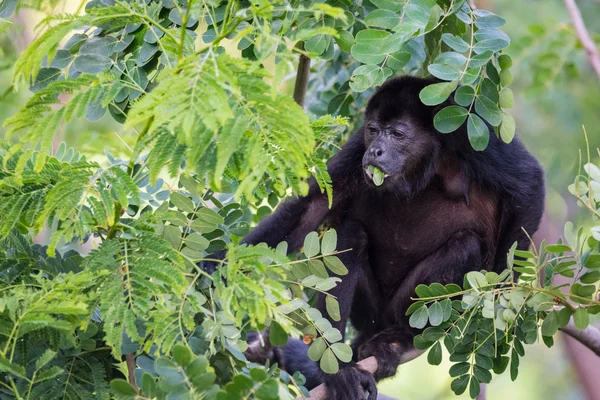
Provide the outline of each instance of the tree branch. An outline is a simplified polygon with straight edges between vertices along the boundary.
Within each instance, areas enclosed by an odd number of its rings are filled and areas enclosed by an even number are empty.
[[[293,95],[293,99],[297,102],[296,103],[302,107],[304,107],[305,98],[309,79],[310,75],[310,58],[305,55],[306,54],[301,53],[299,59]],[[302,42],[300,45],[300,50],[304,50],[304,45]]]
[[[576,328],[572,318],[569,322],[565,327],[561,329],[564,333],[570,336],[581,343],[589,349],[593,351],[596,355],[600,357],[600,330],[594,326],[590,325],[585,330],[579,330]]]
[[[567,8],[569,12],[578,37],[587,54],[588,60],[600,79],[600,55],[596,46],[591,38],[582,18],[580,11],[575,2],[575,0],[564,0]]]
[[[128,380],[131,385],[135,388],[137,389],[137,385],[135,379],[135,375],[136,363],[135,358],[133,354],[129,354],[125,355],[128,372]]]
[[[368,372],[373,373],[377,372],[378,365],[377,361],[375,357],[371,356],[358,362],[357,365],[361,369]],[[310,391],[310,400],[327,400],[327,393],[325,384],[322,384]],[[416,358],[425,352],[423,351],[415,349],[404,354],[401,359],[400,364],[403,364]],[[380,395],[382,396],[378,396],[379,400],[389,399],[389,397]],[[306,400],[305,396],[298,399]]]

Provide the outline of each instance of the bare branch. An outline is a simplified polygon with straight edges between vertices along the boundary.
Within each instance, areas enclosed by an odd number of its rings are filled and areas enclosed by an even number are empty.
[[[136,363],[135,359],[134,354],[130,353],[131,354],[126,354],[125,359],[126,357],[126,363],[128,371],[128,380],[131,385],[135,388],[137,389],[137,385],[135,379],[135,375]]]
[[[310,75],[310,58],[305,55],[306,54],[301,53],[299,58],[298,67],[296,75],[295,85],[293,94],[293,98],[296,102],[296,103],[302,107],[304,107],[305,98],[309,79]],[[304,50],[304,44],[299,45],[301,50]]]
[[[591,350],[598,356],[600,357],[600,330],[594,326],[590,325],[586,329],[582,330],[578,330],[575,326],[572,318],[567,325],[560,330],[566,334],[578,341]]]
[[[375,357],[371,356],[358,362],[357,365],[361,369],[368,372],[373,373],[377,372],[378,365],[377,361]],[[327,395],[326,388],[325,384],[322,384],[310,391],[310,400],[327,400]],[[415,349],[404,354],[401,359],[400,364],[403,364],[416,358],[425,352],[423,351]],[[386,396],[380,396],[379,399],[383,400]],[[298,399],[298,400],[302,399],[306,400],[305,396]]]
[[[570,14],[578,37],[587,54],[588,60],[600,79],[600,54],[595,44],[591,38],[582,18],[580,11],[575,2],[575,0],[565,0],[565,4]]]

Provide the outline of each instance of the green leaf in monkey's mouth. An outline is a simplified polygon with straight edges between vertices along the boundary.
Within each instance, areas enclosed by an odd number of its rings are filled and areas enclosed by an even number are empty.
[[[373,165],[369,165],[367,168],[367,172],[376,186],[380,186],[383,184],[384,180],[387,175],[377,167]]]

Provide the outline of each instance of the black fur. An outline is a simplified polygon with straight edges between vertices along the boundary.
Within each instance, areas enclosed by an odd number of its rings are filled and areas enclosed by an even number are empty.
[[[340,256],[350,272],[333,291],[340,303],[342,320],[333,324],[344,332],[348,318],[359,333],[353,344],[355,361],[374,355],[380,367],[374,375],[361,371],[351,363],[334,376],[323,376],[315,363],[308,359],[304,344],[296,340],[275,351],[275,357],[290,372],[300,370],[308,379],[309,388],[324,380],[332,400],[376,398],[375,381],[394,375],[403,352],[411,349],[414,331],[409,328],[404,314],[419,283],[461,283],[465,272],[483,269],[500,271],[506,267],[506,254],[513,242],[518,241],[518,249],[526,249],[530,243],[521,228],[532,234],[537,230],[544,206],[544,181],[542,168],[517,137],[509,144],[504,144],[490,129],[490,144],[484,152],[474,151],[469,144],[465,124],[454,133],[444,135],[436,132],[432,123],[434,114],[441,107],[426,107],[418,98],[419,91],[433,81],[412,77],[392,79],[382,86],[369,102],[363,126],[329,162],[328,169],[332,177],[334,192],[333,208],[329,209],[326,197],[312,181],[308,196],[290,200],[281,205],[275,213],[261,222],[245,239],[245,243],[256,244],[263,242],[275,247],[280,241],[287,241],[291,252],[299,248],[305,235],[325,222],[338,230],[338,249],[354,249]],[[375,187],[364,170],[367,165],[375,165],[390,175],[381,187]],[[319,306],[325,312],[322,300]]]

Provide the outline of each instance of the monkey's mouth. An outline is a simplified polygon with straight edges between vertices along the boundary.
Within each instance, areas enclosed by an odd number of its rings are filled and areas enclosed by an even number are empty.
[[[364,169],[367,176],[376,186],[381,186],[384,182],[385,178],[389,177],[389,174],[386,173],[380,169],[376,166],[372,165],[367,165]]]

